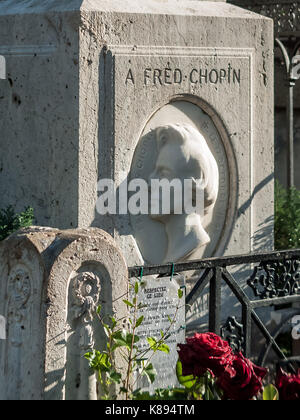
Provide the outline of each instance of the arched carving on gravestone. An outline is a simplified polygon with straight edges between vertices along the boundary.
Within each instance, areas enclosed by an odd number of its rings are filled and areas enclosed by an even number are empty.
[[[84,272],[77,275],[72,281],[73,306],[74,318],[81,322],[80,347],[83,352],[91,350],[94,346],[93,331],[91,323],[93,321],[100,295],[101,288],[100,287],[100,280],[94,273]]]
[[[32,292],[32,275],[26,266],[21,264],[12,268],[9,274],[7,286],[8,300],[8,309],[7,313],[8,327],[7,345],[11,353],[10,355],[7,369],[11,380],[7,387],[14,387],[13,393],[7,395],[15,395],[17,400],[20,392],[22,383],[21,370],[22,347],[23,339],[23,335],[26,328],[29,315],[28,303]]]
[[[89,367],[84,355],[95,348],[94,328],[93,324],[99,302],[101,290],[100,278],[95,273],[87,271],[79,272],[72,275],[69,287],[69,296],[68,323],[70,327],[67,349],[67,380],[69,384],[69,392],[73,393],[73,398],[87,400],[92,400],[97,399],[97,383],[95,375]]]

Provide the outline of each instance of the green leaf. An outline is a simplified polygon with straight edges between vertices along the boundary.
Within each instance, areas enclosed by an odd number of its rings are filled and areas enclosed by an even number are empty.
[[[96,311],[98,315],[100,314],[102,307],[100,304],[99,306],[98,306]]]
[[[266,401],[278,401],[279,399],[279,393],[276,387],[272,385],[269,385],[265,387],[263,393],[263,400]]]
[[[210,388],[210,386],[207,386],[205,389],[205,393],[204,397],[205,401],[212,401],[216,399]]]
[[[103,324],[103,327],[106,335],[109,339],[111,333],[111,329],[110,329],[109,325],[105,324]]]
[[[137,295],[139,291],[139,285],[137,281],[135,284],[135,294]]]
[[[113,382],[119,384],[121,382],[121,378],[122,378],[121,374],[116,372],[117,371],[111,371],[113,372],[109,372],[109,379]]]
[[[15,210],[13,206],[10,206],[5,209],[0,210],[0,241],[3,240],[11,234],[21,228],[29,227],[29,226],[33,225],[34,217],[34,211],[32,207],[27,207],[24,212],[18,213],[20,214],[15,213]]]
[[[135,308],[134,307],[134,305],[130,302],[127,300],[123,300],[124,303],[129,307]]]
[[[116,327],[117,323],[116,319],[113,317],[111,317],[112,326],[112,330],[113,329]]]
[[[176,367],[176,372],[179,383],[187,389],[192,389],[195,385],[197,381],[194,377],[193,375],[187,376],[183,376],[182,371],[182,364],[180,360],[178,360]]]
[[[142,323],[144,319],[144,316],[142,316],[137,320],[136,324],[136,328],[138,328]]]
[[[180,300],[182,298],[184,294],[182,289],[178,289],[178,296]]]
[[[86,353],[84,356],[89,362],[90,367],[96,371],[105,372],[109,372],[111,367],[111,363],[109,359],[109,357],[107,353],[102,353],[98,351],[94,351],[92,352]]]
[[[162,345],[157,346],[157,350],[168,354],[170,353],[170,349],[168,345],[164,344],[160,344]]]
[[[141,363],[146,361],[149,359],[145,358],[138,358],[134,360],[138,363]]]
[[[152,337],[148,337],[147,340],[151,348],[155,348],[157,344],[157,343],[156,339]]]
[[[145,369],[143,372],[143,375],[147,375],[146,376],[151,384],[152,383],[155,381],[156,374],[156,371],[151,363]]]
[[[124,330],[120,331],[118,331],[113,334],[112,337],[115,343],[114,350],[119,347],[125,347],[130,348],[127,332]]]
[[[127,337],[127,341],[128,345],[131,345],[133,341],[134,345],[135,344],[140,341],[140,340],[139,336],[135,335],[133,337],[133,334],[128,334]]]
[[[151,396],[149,392],[141,392],[140,389],[138,390],[133,392],[132,396],[133,400],[137,400],[146,401],[153,400],[153,396]]]
[[[275,184],[275,249],[282,250],[293,248],[300,248],[300,191],[295,188],[286,189],[280,185],[278,181]]]

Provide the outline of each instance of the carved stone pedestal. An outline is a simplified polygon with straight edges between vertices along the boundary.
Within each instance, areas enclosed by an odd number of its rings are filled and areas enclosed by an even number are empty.
[[[0,340],[0,399],[11,399],[90,400],[97,399],[96,378],[83,355],[96,346],[97,350],[103,348],[106,339],[99,320],[95,319],[95,309],[101,304],[106,314],[110,314],[117,310],[119,318],[126,314],[126,308],[123,302],[128,290],[127,266],[122,255],[109,235],[99,229],[63,231],[45,228],[32,228],[20,232],[0,243],[0,315],[6,319],[6,340]]]

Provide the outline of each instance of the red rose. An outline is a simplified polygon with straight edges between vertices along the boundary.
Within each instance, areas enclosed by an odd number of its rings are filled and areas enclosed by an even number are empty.
[[[179,344],[179,358],[182,364],[183,374],[184,376],[193,375],[199,377],[203,376],[208,369],[213,375],[218,376],[231,366],[234,357],[233,352],[228,343],[215,334],[214,333],[196,334],[191,338],[187,338],[187,344]]]
[[[296,375],[288,374],[281,369],[280,369],[277,374],[276,382],[276,386],[279,392],[280,398],[280,400],[300,400],[300,369],[298,370],[298,374]]]
[[[267,373],[267,369],[262,368],[255,365],[248,359],[247,359],[240,353],[235,355],[232,366],[235,372],[233,377],[230,372],[225,371],[218,379],[217,384],[224,392],[224,398],[232,400],[250,400],[258,394],[263,389],[262,381]]]

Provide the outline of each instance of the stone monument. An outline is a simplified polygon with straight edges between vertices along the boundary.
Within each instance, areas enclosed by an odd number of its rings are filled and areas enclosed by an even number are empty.
[[[100,227],[112,235],[124,254],[128,265],[142,264],[211,256],[246,253],[272,246],[273,186],[273,24],[271,20],[222,1],[162,0],[101,0],[41,1],[2,0],[0,4],[0,54],[6,58],[7,80],[1,81],[0,90],[1,133],[0,182],[1,208],[11,204],[21,209],[26,205],[34,206],[38,224],[65,229],[72,228]],[[148,181],[152,174],[159,171],[159,162],[179,179],[186,176],[191,179],[203,172],[206,200],[204,215],[195,214],[189,218],[175,216],[154,218],[147,215],[113,214],[99,215],[96,208],[99,193],[97,186],[100,179],[112,179],[118,191],[123,183],[136,178]],[[78,320],[88,332],[90,300],[84,304],[86,316],[78,310]],[[162,148],[160,138],[163,133],[170,138]],[[17,298],[16,305],[26,298],[26,290]],[[188,158],[193,167],[181,165]],[[92,288],[97,283],[90,278]]]

